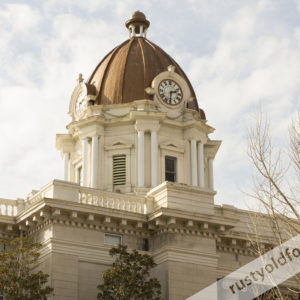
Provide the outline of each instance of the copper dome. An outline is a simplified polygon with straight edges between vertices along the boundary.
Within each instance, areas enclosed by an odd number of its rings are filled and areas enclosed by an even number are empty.
[[[201,119],[205,119],[205,114],[198,106],[197,100],[193,89],[186,75],[180,67],[168,54],[155,44],[143,37],[132,37],[109,52],[98,65],[90,77],[87,82],[88,89],[96,96],[95,105],[106,104],[118,104],[131,102],[136,100],[147,99],[152,100],[152,96],[147,94],[144,89],[151,86],[152,80],[160,73],[166,71],[169,65],[175,65],[175,71],[185,79],[190,87],[192,96],[196,99],[188,104],[188,108],[194,109],[200,112]]]

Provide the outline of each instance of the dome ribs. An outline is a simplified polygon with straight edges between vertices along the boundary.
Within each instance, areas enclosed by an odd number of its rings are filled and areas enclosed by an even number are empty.
[[[191,91],[191,95],[195,97],[194,101],[188,103],[187,107],[198,111],[202,119],[205,119],[205,114],[199,107],[193,88],[185,73],[172,57],[169,56],[165,51],[155,44],[143,37],[132,37],[121,44],[108,53],[100,62],[90,77],[87,83],[94,86],[96,90],[96,105],[103,104],[121,104],[143,99],[154,99],[144,91],[151,85],[153,79],[162,72],[167,71],[168,65],[174,65],[177,73],[185,79]]]
[[[122,83],[121,94],[121,103],[125,103],[125,98],[124,94],[126,93],[124,93],[125,87],[125,76],[128,65],[128,56],[131,50],[134,40],[135,39],[130,39],[130,42],[127,53],[125,64],[122,76],[122,81],[121,85]]]
[[[135,37],[137,38],[133,38],[134,41],[130,50],[127,60],[126,76],[124,78],[124,103],[126,103],[137,100],[143,99],[144,93],[144,73],[142,53],[138,40],[139,38]]]
[[[154,44],[148,40],[146,39],[145,38],[145,42],[149,45],[152,50],[152,51],[157,59],[157,62],[160,62],[160,68],[157,68],[157,71],[154,70],[153,75],[154,75],[152,79],[153,81],[153,78],[159,74],[160,72],[165,71],[166,71],[167,66],[164,65],[166,64],[164,64],[160,55],[158,55],[157,50],[154,46]],[[152,65],[153,69],[155,68]]]
[[[114,49],[118,48],[116,47],[114,48],[106,55],[105,56],[96,67],[95,69],[87,81],[87,83],[91,84],[92,85],[93,83],[91,81],[95,75],[99,68],[109,56],[109,54],[110,56],[112,52],[116,50]]]
[[[145,91],[145,87],[146,89],[149,85],[150,87],[149,81],[150,81],[147,75],[148,75],[148,73],[147,71],[150,66],[148,66],[148,63],[146,59],[144,46],[143,45],[141,38],[138,39],[138,43],[139,43],[142,55],[144,70],[143,78],[144,80],[144,97],[145,99],[149,99],[150,98],[148,94]]]
[[[101,96],[103,100],[108,99],[110,100],[110,103],[114,103],[118,104],[123,103],[122,94],[123,96],[122,88],[126,70],[126,63],[128,59],[128,54],[130,50],[132,44],[132,40],[129,40],[126,44],[121,47],[120,48],[111,62],[109,67],[110,71],[106,73],[105,83],[102,92],[102,96]]]
[[[99,92],[97,98],[97,104],[110,104],[114,102],[113,99],[105,98],[105,96],[103,94],[103,89],[104,89],[107,77],[107,74],[114,57],[122,47],[127,44],[129,40],[127,40],[121,44],[112,51],[111,56],[110,56],[103,74],[102,79],[100,83]],[[99,67],[100,69],[100,65],[99,63]]]

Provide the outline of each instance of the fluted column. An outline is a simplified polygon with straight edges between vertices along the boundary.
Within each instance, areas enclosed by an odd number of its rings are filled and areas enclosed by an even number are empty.
[[[138,131],[138,187],[144,187],[144,131]]]
[[[70,176],[69,169],[69,153],[65,153],[64,156],[64,179],[65,181],[69,181],[69,174]]]
[[[213,172],[213,160],[214,159],[210,158],[208,160],[208,168],[209,184],[209,188],[212,190],[214,190]]]
[[[87,182],[88,176],[87,171],[88,165],[87,167],[88,161],[88,138],[84,138],[82,141],[82,184],[83,186],[87,186]]]
[[[205,184],[204,177],[204,148],[202,143],[200,141],[198,144],[198,176],[199,186],[202,188],[204,188]]]
[[[197,159],[196,152],[197,154],[196,145],[196,140],[192,140],[190,141],[191,155],[191,166],[192,180],[192,184],[193,186],[197,186],[198,185],[197,168]]]
[[[154,187],[157,185],[157,147],[157,132],[153,131],[151,131],[151,186]]]
[[[93,188],[97,188],[97,183],[98,177],[97,179],[98,171],[98,136],[96,135],[92,137],[92,152],[91,157],[92,155],[91,168],[91,187]]]

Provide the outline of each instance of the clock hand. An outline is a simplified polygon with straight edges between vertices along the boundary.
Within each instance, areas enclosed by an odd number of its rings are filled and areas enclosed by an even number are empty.
[[[176,93],[176,91],[172,90],[174,91],[170,91],[170,99],[172,102],[172,94]]]

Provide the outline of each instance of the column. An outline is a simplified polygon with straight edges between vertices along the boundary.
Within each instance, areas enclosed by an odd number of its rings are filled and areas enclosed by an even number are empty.
[[[205,183],[204,178],[204,148],[202,143],[200,141],[198,144],[198,174],[199,186],[202,188],[204,188]]]
[[[82,184],[83,186],[87,186],[87,176],[88,152],[88,139],[86,138],[85,137],[82,141]]]
[[[144,187],[144,131],[138,131],[138,175],[138,187]]]
[[[208,167],[209,183],[209,188],[212,190],[214,190],[213,173],[213,160],[214,159],[210,158],[208,160]]]
[[[96,135],[92,137],[92,151],[91,155],[92,157],[91,166],[91,187],[93,188],[97,188],[98,170],[98,136]]]
[[[64,179],[65,181],[69,181],[69,173],[70,175],[69,170],[69,153],[65,153],[63,159],[64,157]]]
[[[71,183],[72,170],[71,155],[72,154],[69,154],[68,169],[68,181],[70,181]]]
[[[197,186],[198,185],[197,170],[197,159],[196,152],[197,154],[196,147],[196,140],[192,140],[190,141],[191,155],[191,166],[192,180],[192,184],[193,186]]]
[[[143,25],[140,25],[139,27],[140,31],[140,35],[142,38],[143,34]]]
[[[157,132],[153,131],[151,131],[151,186],[154,187],[157,185]]]

